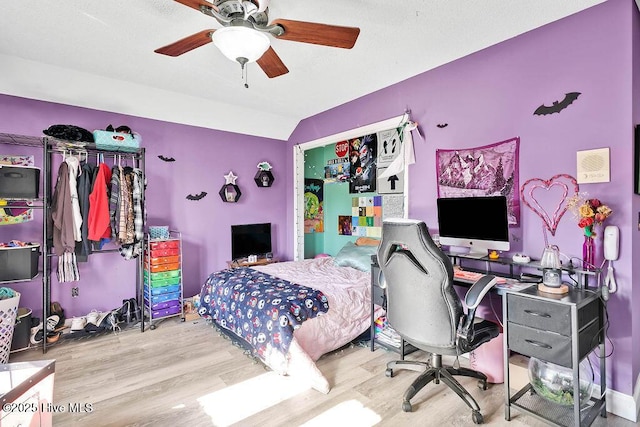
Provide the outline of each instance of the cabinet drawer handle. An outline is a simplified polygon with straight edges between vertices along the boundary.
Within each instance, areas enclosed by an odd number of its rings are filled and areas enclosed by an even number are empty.
[[[551,318],[551,315],[544,313],[528,310],[524,310],[525,313],[528,314],[535,316],[547,318]]]
[[[526,342],[534,346],[535,346],[547,349],[552,349],[552,346],[551,346],[547,344],[532,340],[526,339],[525,338],[525,342]]]

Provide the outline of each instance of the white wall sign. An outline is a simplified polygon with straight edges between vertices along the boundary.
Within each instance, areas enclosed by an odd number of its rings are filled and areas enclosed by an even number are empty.
[[[609,148],[602,148],[600,149],[586,150],[577,152],[577,168],[576,179],[578,183],[593,183],[610,182],[610,157]]]
[[[380,194],[399,194],[404,192],[404,181],[405,183],[404,175],[405,171],[400,172],[394,175],[387,177],[381,178],[384,172],[388,168],[384,167],[379,167],[377,173],[377,192]]]

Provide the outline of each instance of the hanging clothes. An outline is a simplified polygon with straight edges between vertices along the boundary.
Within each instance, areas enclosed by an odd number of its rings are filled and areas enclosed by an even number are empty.
[[[90,202],[89,197],[90,197],[94,176],[94,168],[86,161],[81,161],[80,166],[80,174],[77,181],[78,200],[80,208],[80,212],[83,219],[81,230],[81,242],[76,242],[75,251],[77,262],[87,262],[91,251],[91,245],[89,244],[88,233],[88,221]]]
[[[64,161],[67,163],[69,171],[69,183],[72,207],[74,231],[74,240],[78,242],[82,241],[81,229],[83,221],[83,218],[81,214],[78,196],[77,180],[80,170],[80,164],[79,159],[73,156],[66,156]]]
[[[133,231],[133,243],[129,244],[123,244],[120,248],[120,254],[126,259],[130,259],[135,258],[141,255],[143,251],[144,241],[144,210],[142,196],[144,189],[143,174],[141,169],[134,169],[129,172],[131,179],[131,195],[132,217],[131,224]]]
[[[106,164],[100,163],[89,199],[88,239],[94,242],[99,242],[99,249],[111,238],[109,202],[109,191],[108,184],[111,180],[111,171]]]
[[[51,206],[51,219],[53,239],[54,251],[58,257],[58,265],[57,274],[59,282],[79,281],[79,273],[77,267],[75,255],[75,245],[73,212],[71,190],[69,183],[69,166],[64,160],[60,166]]]
[[[58,171],[58,175],[51,205],[51,216],[53,228],[53,241],[55,253],[59,256],[66,252],[70,252],[74,250],[75,246],[72,203],[69,182],[69,170],[67,162],[62,162]]]

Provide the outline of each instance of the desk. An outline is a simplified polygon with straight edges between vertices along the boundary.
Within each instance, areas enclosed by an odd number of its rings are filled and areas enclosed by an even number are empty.
[[[528,263],[515,263],[511,257],[500,257],[496,259],[491,259],[487,256],[482,258],[469,257],[467,253],[459,253],[444,251],[449,257],[454,265],[457,265],[471,271],[476,271],[489,274],[517,279],[523,276],[542,277],[542,272],[543,268],[538,260],[533,259]],[[591,280],[596,284],[600,282],[602,271],[600,268],[592,269],[585,269],[576,267],[565,263],[561,267],[562,272],[570,276],[578,276],[575,280],[575,285],[587,289]],[[506,271],[493,271],[495,267],[499,268],[501,267]],[[485,263],[483,268],[478,267],[478,263]]]
[[[264,259],[259,259],[255,262],[241,261],[242,260],[227,261],[228,268],[249,267],[256,266],[265,265],[278,262],[279,260],[275,259],[271,259],[263,258]]]

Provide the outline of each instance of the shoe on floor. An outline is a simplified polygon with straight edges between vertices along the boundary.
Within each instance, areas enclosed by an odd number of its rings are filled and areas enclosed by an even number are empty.
[[[92,324],[96,326],[99,325],[98,320],[100,317],[102,313],[101,313],[94,309],[89,313],[86,316],[86,323],[88,324]]]
[[[31,344],[37,345],[43,341],[44,335],[43,328],[42,324],[38,324],[38,325],[32,328],[31,329],[30,340]]]
[[[71,330],[72,332],[85,330],[84,329],[84,328],[86,324],[86,318],[84,317],[76,317],[71,319]]]
[[[50,314],[53,315],[58,315],[59,317],[59,321],[55,328],[54,329],[56,330],[64,328],[65,320],[64,310],[61,306],[59,302],[51,302],[50,307]]]
[[[32,344],[36,345],[42,342],[44,338],[44,330],[43,325],[38,319],[37,325],[31,328],[30,341]],[[49,332],[54,331],[54,329],[59,322],[59,315],[50,315],[47,320],[47,329]]]

